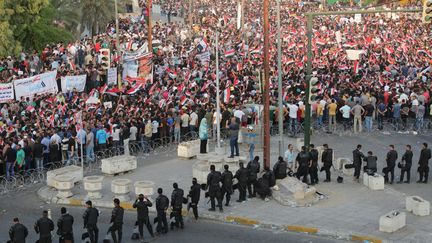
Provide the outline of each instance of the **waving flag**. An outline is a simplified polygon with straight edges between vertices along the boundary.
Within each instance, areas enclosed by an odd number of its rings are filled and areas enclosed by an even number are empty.
[[[231,96],[230,92],[230,88],[229,87],[225,89],[224,92],[224,103],[228,104],[230,99],[230,94]]]
[[[225,58],[229,58],[234,56],[235,52],[235,50],[233,49],[231,49],[229,50],[224,53],[225,57]]]
[[[136,84],[136,85],[132,87],[128,90],[127,89],[126,94],[131,95],[132,95],[138,92],[141,88],[143,84]]]

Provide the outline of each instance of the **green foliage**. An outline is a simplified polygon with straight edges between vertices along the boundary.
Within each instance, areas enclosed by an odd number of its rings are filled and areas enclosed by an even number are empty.
[[[41,50],[46,44],[51,43],[62,42],[73,40],[73,36],[66,30],[58,27],[53,23],[56,13],[55,8],[51,5],[49,0],[0,0],[0,56],[13,55],[17,55],[22,49],[27,50]]]

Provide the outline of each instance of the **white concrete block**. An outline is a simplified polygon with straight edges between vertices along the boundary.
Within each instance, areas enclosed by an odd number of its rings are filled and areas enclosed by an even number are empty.
[[[352,164],[352,161],[348,158],[338,158],[336,163],[338,166],[337,168],[341,167],[343,174],[347,175],[348,176],[353,176],[354,174],[354,168],[346,169],[345,166],[347,164]]]
[[[115,194],[114,197],[119,199],[121,201],[128,201],[130,200],[129,196],[131,184],[131,180],[127,179],[116,179],[111,182],[111,191]]]
[[[412,212],[414,215],[421,216],[425,216],[430,215],[430,202],[418,196],[411,196],[406,198],[406,209],[408,212]]]
[[[142,194],[145,196],[152,196],[154,193],[154,182],[150,181],[137,181],[134,183],[135,193],[137,195]]]
[[[73,177],[74,183],[78,182],[83,180],[83,172],[82,167],[81,167],[73,165],[71,166],[66,166],[58,169],[52,170],[47,172],[47,179],[46,181],[48,186],[53,187],[55,187],[54,182],[54,178],[59,175],[68,175]]]
[[[57,197],[62,198],[67,198],[73,196],[72,190],[74,186],[74,177],[69,175],[58,175],[53,179],[54,183],[54,186],[58,191]]]
[[[390,233],[394,232],[406,226],[406,216],[405,212],[401,212],[394,210],[380,217],[379,222],[379,231]]]
[[[221,146],[219,149],[216,145],[215,150],[215,152],[217,155],[224,156],[226,152],[226,148]]]
[[[376,173],[372,176],[369,176],[368,185],[369,183],[369,188],[372,190],[383,190],[384,188],[384,178],[383,176]]]
[[[117,156],[105,159],[102,159],[102,163],[101,168],[102,173],[112,175],[116,174],[133,170],[137,168],[137,159],[135,156],[131,156],[121,155],[122,156]]]
[[[369,187],[369,175],[367,173],[363,173],[363,185],[367,187]]]
[[[101,190],[102,190],[104,176],[88,176],[88,177],[84,177],[84,189],[87,191],[88,195],[87,193],[88,198],[94,199],[98,199],[102,198]]]
[[[197,182],[200,184],[206,184],[207,182],[207,177],[210,171],[210,165],[208,162],[202,161],[197,161],[192,167],[192,176],[196,178],[197,178]]]
[[[200,152],[200,143],[201,143],[200,139],[190,141],[181,143],[178,146],[178,157],[187,158],[191,158],[197,156]],[[207,151],[209,151],[209,143],[207,143]]]

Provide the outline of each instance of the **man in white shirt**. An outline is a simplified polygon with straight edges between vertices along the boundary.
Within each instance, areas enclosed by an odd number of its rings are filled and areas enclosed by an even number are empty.
[[[287,162],[288,167],[290,171],[293,171],[295,157],[295,153],[292,144],[289,144],[287,149],[284,154],[285,159]]]
[[[299,107],[291,101],[287,106],[287,107],[289,111],[289,126],[288,131],[293,135],[291,136],[296,136],[297,130],[297,114]]]
[[[188,114],[185,112],[182,113],[180,117],[181,121],[181,135],[184,136],[189,132],[189,118],[190,118]]]
[[[133,122],[131,123],[130,132],[130,137],[129,135],[130,141],[131,143],[135,143],[137,139],[136,140],[137,136],[138,128],[136,126],[135,122]]]
[[[345,103],[346,104],[339,109],[339,110],[342,114],[344,130],[346,131],[349,126],[350,117],[350,113],[351,109],[350,106],[349,106]]]
[[[216,110],[213,114],[212,122],[213,128],[213,138],[216,138],[217,134],[217,114],[218,114]],[[219,113],[219,124],[221,121],[222,115],[223,114]]]
[[[236,117],[240,123],[242,120],[242,118],[245,114],[237,105],[234,112],[234,117]]]
[[[190,131],[194,136],[196,133],[196,127],[200,124],[196,123],[198,122],[198,116],[196,112],[194,111],[192,111],[191,115],[190,113],[189,122],[189,127]]]

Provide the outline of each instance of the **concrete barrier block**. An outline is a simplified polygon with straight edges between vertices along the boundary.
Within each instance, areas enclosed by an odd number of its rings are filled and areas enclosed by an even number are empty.
[[[390,233],[394,232],[406,226],[406,216],[405,212],[401,212],[394,210],[380,217],[379,222],[379,231]]]
[[[384,188],[384,178],[383,176],[376,173],[372,176],[367,177],[370,179],[368,180],[369,188],[372,190],[383,190]]]
[[[98,199],[102,198],[101,190],[102,190],[104,176],[88,176],[88,177],[84,177],[83,182],[84,180],[84,189],[87,191],[88,195],[87,193],[88,198],[93,199]]]
[[[74,188],[74,177],[69,175],[58,175],[53,179],[54,183],[54,186],[58,191],[57,197],[62,198],[68,198],[73,196],[73,194],[71,190]]]
[[[152,196],[154,193],[154,182],[150,181],[136,181],[134,184],[135,191],[135,195],[143,194],[145,196]]]
[[[363,173],[363,185],[367,187],[369,187],[369,175],[367,173]]]
[[[73,165],[71,166],[66,166],[58,169],[52,170],[47,172],[47,179],[46,181],[48,186],[53,187],[55,187],[54,182],[55,184],[54,178],[59,175],[68,175],[73,177],[74,184],[75,183],[83,180],[83,172],[82,167],[81,167]]]
[[[120,156],[116,156],[109,158],[106,159],[102,159],[101,168],[102,173],[112,175],[129,171],[133,170],[137,168],[137,158],[134,156],[129,156],[124,155]]]
[[[119,199],[121,201],[129,201],[130,199],[129,195],[130,191],[131,184],[131,180],[127,179],[116,179],[111,182],[111,190],[115,195],[115,197]]]
[[[336,161],[336,169],[341,170],[342,170],[343,174],[347,175],[348,176],[353,176],[354,174],[354,168],[346,169],[345,166],[347,164],[352,164],[352,161],[348,158],[338,158]]]
[[[190,141],[181,143],[178,146],[178,157],[185,158],[191,158],[197,156],[200,152],[200,140],[198,139]],[[207,151],[209,151],[208,144],[207,142]]]
[[[426,216],[430,215],[430,202],[418,196],[411,196],[406,198],[406,209],[408,212],[412,212],[414,215],[421,216]]]
[[[197,161],[192,167],[192,176],[196,178],[198,183],[201,184],[206,184],[207,182],[207,177],[210,171],[210,165],[208,162],[204,161]]]

